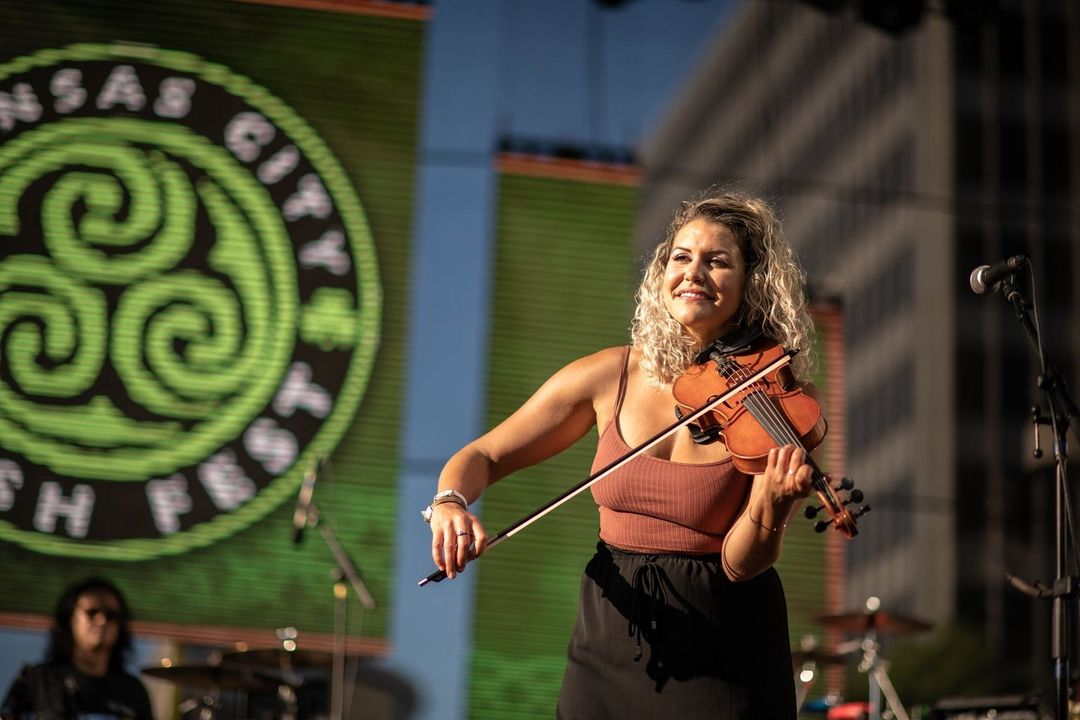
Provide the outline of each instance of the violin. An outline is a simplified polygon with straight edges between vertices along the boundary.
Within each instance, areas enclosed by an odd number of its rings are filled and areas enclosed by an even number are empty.
[[[720,340],[707,347],[699,357],[699,362],[677,379],[673,387],[677,417],[683,419],[690,412],[725,394],[732,395],[726,401],[716,404],[695,423],[686,423],[696,442],[705,443],[722,438],[731,454],[735,467],[745,473],[758,474],[764,471],[770,449],[789,444],[803,449],[811,469],[812,487],[821,503],[818,507],[808,506],[803,513],[811,519],[824,509],[829,519],[816,522],[815,531],[824,532],[830,525],[850,540],[858,533],[856,519],[870,510],[869,505],[850,510],[849,505],[862,502],[863,494],[848,477],[834,487],[809,454],[825,437],[827,426],[818,403],[798,385],[789,364],[785,363],[748,385],[744,382],[783,356],[793,354],[769,338],[759,335],[734,345]],[[732,388],[744,386],[738,393],[730,394]],[[841,499],[840,492],[848,491],[848,499]]]

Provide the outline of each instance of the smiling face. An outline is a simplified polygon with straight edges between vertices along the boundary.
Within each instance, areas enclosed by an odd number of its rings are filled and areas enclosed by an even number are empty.
[[[89,591],[79,597],[71,619],[72,638],[75,651],[89,652],[110,651],[118,640],[119,626],[122,611],[117,598],[110,593],[102,591]]]
[[[734,318],[741,303],[746,274],[744,258],[736,236],[725,226],[698,218],[684,225],[675,236],[665,269],[661,291],[664,302],[672,317],[702,346],[721,336],[732,328]]]

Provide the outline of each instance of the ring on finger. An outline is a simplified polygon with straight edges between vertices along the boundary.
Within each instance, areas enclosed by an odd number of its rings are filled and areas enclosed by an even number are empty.
[[[472,535],[474,534],[467,530],[461,530],[456,533],[457,537],[466,536],[474,536]]]

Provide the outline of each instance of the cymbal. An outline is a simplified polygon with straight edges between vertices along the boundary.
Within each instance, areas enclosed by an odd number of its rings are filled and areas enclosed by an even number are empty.
[[[298,668],[328,668],[332,665],[333,657],[332,653],[324,651],[299,649],[292,651],[287,651],[281,648],[263,648],[229,653],[222,656],[223,664],[233,666],[246,666],[256,668],[265,668],[275,670],[292,670]]]
[[[896,636],[914,634],[927,631],[933,627],[931,623],[905,615],[879,610],[872,612],[861,611],[835,614],[824,614],[818,616],[817,620],[827,627],[844,632],[864,634],[872,630],[879,636]]]
[[[140,670],[143,674],[185,686],[205,687],[217,689],[244,689],[269,690],[278,687],[283,681],[256,670],[248,668],[226,667],[218,665],[177,665],[168,667],[151,666]]]
[[[814,662],[820,665],[842,665],[846,663],[848,655],[844,653],[833,652],[820,648],[815,647],[808,650],[793,648],[791,653],[793,664],[798,665],[808,662]]]

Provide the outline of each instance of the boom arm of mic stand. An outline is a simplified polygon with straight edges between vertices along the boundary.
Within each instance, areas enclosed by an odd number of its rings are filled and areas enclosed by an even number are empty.
[[[338,539],[336,534],[328,524],[320,521],[320,514],[317,506],[313,500],[309,507],[308,521],[316,526],[331,552],[340,571],[349,582],[361,603],[366,609],[371,610],[376,607],[375,601],[361,578],[355,564]]]
[[[1002,282],[1002,296],[1014,307],[1017,318],[1035,353],[1045,363],[1044,386],[1040,388],[1046,393],[1052,412],[1064,421],[1076,439],[1080,442],[1080,419],[1080,411],[1061,375],[1057,371],[1028,314],[1028,302],[1011,278]]]

